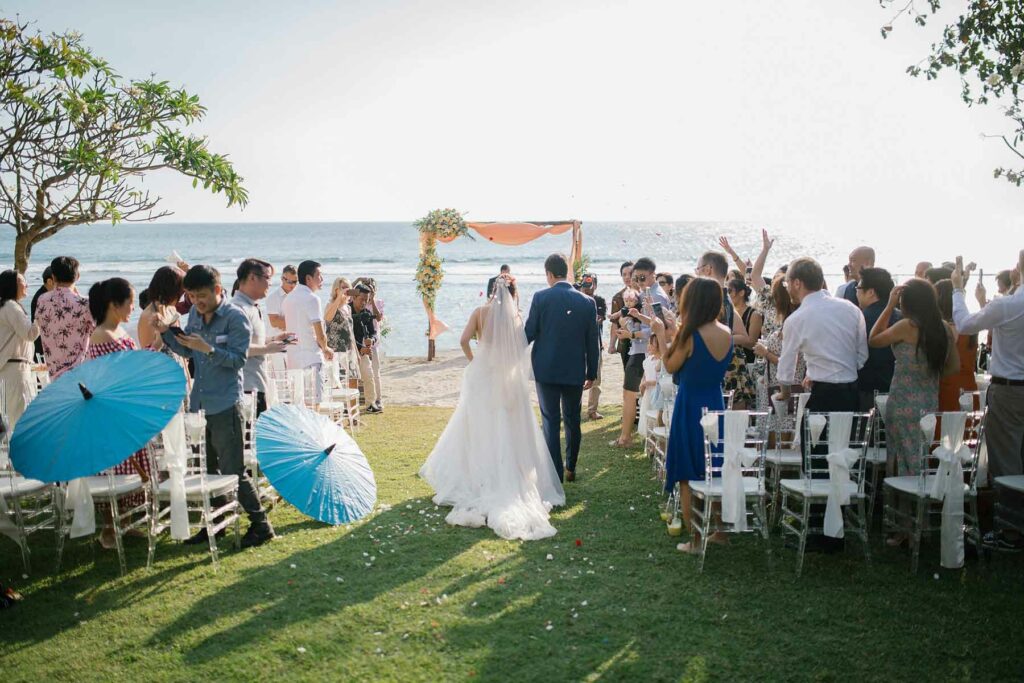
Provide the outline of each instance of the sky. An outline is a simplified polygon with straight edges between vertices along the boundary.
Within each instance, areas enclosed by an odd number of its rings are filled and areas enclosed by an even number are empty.
[[[960,101],[958,80],[945,76],[934,82],[908,77],[904,68],[924,57],[941,24],[921,29],[904,20],[887,41],[878,32],[892,15],[874,0],[742,0],[732,1],[472,0],[314,2],[177,0],[172,3],[83,0],[0,1],[0,14],[34,20],[42,31],[78,29],[90,46],[127,77],[158,76],[196,92],[210,111],[196,131],[209,136],[212,150],[230,155],[250,192],[251,204],[242,212],[169,172],[146,178],[178,222],[410,220],[438,207],[455,206],[475,219],[692,220],[762,222],[777,229],[815,230],[854,241],[901,240],[953,245],[979,239],[992,252],[1024,246],[1024,191],[992,178],[993,167],[1012,163],[999,142],[979,138],[1006,128],[995,109],[970,109]]]

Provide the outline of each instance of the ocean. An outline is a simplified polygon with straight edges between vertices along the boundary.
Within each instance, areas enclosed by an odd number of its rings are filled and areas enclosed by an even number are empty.
[[[79,226],[66,229],[34,247],[28,273],[31,293],[39,286],[41,270],[57,255],[72,255],[81,262],[80,290],[85,294],[92,283],[113,276],[127,277],[139,291],[147,286],[152,273],[176,250],[189,264],[207,263],[220,270],[226,288],[230,288],[238,262],[249,256],[261,258],[280,267],[310,258],[322,263],[325,282],[320,298],[326,300],[334,277],[375,276],[390,329],[384,341],[384,353],[394,356],[413,356],[426,354],[426,316],[415,290],[414,274],[418,259],[418,234],[410,222],[346,223],[167,223]],[[754,224],[683,222],[584,222],[584,251],[591,259],[591,269],[599,278],[598,293],[608,297],[620,288],[618,269],[621,261],[647,255],[655,260],[659,270],[679,274],[692,271],[701,252],[718,248],[718,236],[727,235],[738,252],[753,259],[760,248],[760,226]],[[457,349],[460,332],[473,309],[482,302],[487,280],[498,272],[501,263],[509,265],[519,284],[521,304],[525,315],[534,291],[546,286],[542,265],[546,256],[557,251],[568,253],[571,238],[567,235],[547,236],[515,248],[464,238],[439,246],[446,274],[437,302],[437,315],[452,328],[438,339],[438,350]],[[812,255],[822,263],[831,289],[838,283],[850,244],[837,244],[819,234],[779,234],[765,270],[769,273],[798,255]],[[894,263],[881,264],[897,273],[912,273],[917,256],[906,252]],[[7,231],[0,240],[0,264],[13,263],[13,232]]]

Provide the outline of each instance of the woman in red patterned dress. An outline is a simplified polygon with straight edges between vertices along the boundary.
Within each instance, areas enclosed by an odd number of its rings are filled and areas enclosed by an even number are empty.
[[[138,350],[136,343],[122,326],[128,322],[133,310],[134,292],[129,282],[121,278],[112,278],[95,284],[89,289],[89,304],[90,312],[97,325],[90,339],[87,357],[91,360],[114,352]],[[112,473],[121,475],[138,474],[144,482],[149,482],[150,466],[145,450],[140,450],[112,469]],[[111,512],[108,506],[104,506],[105,525],[99,539],[100,544],[107,549],[115,548],[115,543]],[[118,498],[119,512],[141,505],[145,500],[144,494],[140,492]]]

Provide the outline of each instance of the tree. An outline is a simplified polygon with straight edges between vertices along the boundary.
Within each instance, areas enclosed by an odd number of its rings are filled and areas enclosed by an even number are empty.
[[[907,68],[909,75],[936,79],[943,70],[954,70],[960,75],[962,100],[969,106],[997,104],[1012,122],[1013,133],[984,136],[1000,139],[1018,159],[1024,160],[1024,115],[1019,90],[1024,74],[1024,4],[1019,0],[970,0],[957,21],[944,27],[941,39],[931,45],[931,54],[920,62]],[[940,10],[941,0],[925,0],[918,5],[914,0],[879,0],[884,9],[898,9],[889,22],[880,29],[883,38],[888,37],[895,23],[902,18],[910,18],[920,26],[926,26],[930,17]],[[994,170],[995,178],[1002,177],[1019,187],[1024,183],[1024,168],[1000,168]]]
[[[206,111],[196,96],[154,78],[126,81],[82,43],[81,35],[73,32],[45,35],[29,32],[29,25],[0,18],[0,222],[15,229],[15,268],[24,273],[34,245],[69,226],[101,222],[146,221],[169,215],[168,211],[156,209],[159,199],[138,186],[145,173],[168,168],[192,178],[192,184],[226,195],[228,205],[244,206],[249,198],[240,177],[225,156],[209,152],[206,139],[181,130],[202,118]]]

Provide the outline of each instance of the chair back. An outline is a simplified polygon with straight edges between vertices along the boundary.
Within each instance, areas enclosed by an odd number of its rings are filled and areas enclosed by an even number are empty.
[[[790,394],[787,399],[771,399],[770,413],[776,418],[773,420],[775,452],[794,451],[799,448],[801,436],[799,426],[803,419],[809,397],[807,392]]]
[[[976,491],[979,454],[984,440],[984,427],[988,409],[981,411],[922,412],[920,424],[923,433],[922,446],[922,469],[920,475],[920,483],[923,490],[929,480],[937,475],[942,467],[941,456],[945,454],[945,450],[953,450],[959,458],[965,483],[969,485],[971,491]],[[958,426],[963,421],[962,433]],[[970,396],[971,392],[966,392],[963,396]]]
[[[856,483],[858,495],[864,492],[865,464],[874,412],[873,410],[866,413],[842,412],[806,412],[804,418],[802,432],[803,477],[813,479],[830,479],[829,455],[846,452],[857,455],[849,464],[849,479]]]
[[[725,448],[743,449],[744,455],[740,462],[740,470],[743,477],[755,477],[763,483],[764,477],[764,457],[767,444],[767,411],[728,410],[724,411],[705,411],[701,423],[704,435],[705,480],[709,485],[714,480],[722,477],[725,466]]]

